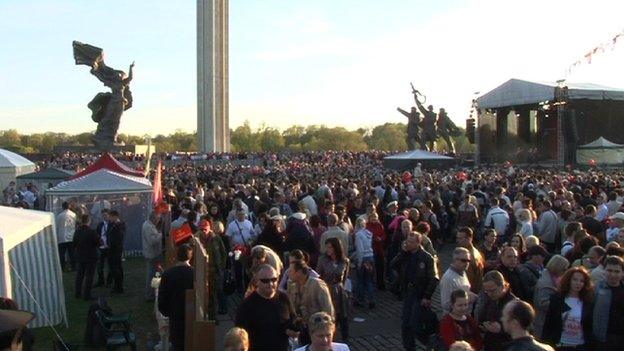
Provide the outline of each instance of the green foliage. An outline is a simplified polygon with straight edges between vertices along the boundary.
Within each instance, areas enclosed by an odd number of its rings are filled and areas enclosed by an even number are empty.
[[[339,127],[329,127],[322,125],[312,125],[308,126],[294,125],[282,131],[278,129],[263,125],[256,129],[251,128],[249,121],[245,121],[243,124],[230,132],[231,148],[233,152],[259,152],[264,151],[275,152],[284,150],[299,151],[349,150],[354,151],[377,150],[402,151],[406,150],[406,125],[401,123],[387,123],[376,126],[372,129],[360,128],[354,131]],[[15,129],[0,131],[0,148],[10,149],[19,153],[51,153],[54,147],[58,145],[90,145],[92,133],[84,133],[73,135],[51,132],[20,135]],[[158,135],[152,138],[152,142],[160,152],[188,151],[197,150],[196,133],[190,133],[179,129],[168,135]],[[474,145],[470,144],[462,131],[459,137],[454,138],[457,151],[461,153],[474,151]],[[118,140],[130,144],[146,144],[145,136],[118,134]],[[436,149],[441,150],[446,148],[445,142],[440,137]]]
[[[373,150],[382,150],[403,151],[407,149],[407,145],[406,140],[407,136],[406,125],[402,123],[385,123],[385,124],[377,126],[371,131],[370,135],[365,137],[365,140],[369,148]]]

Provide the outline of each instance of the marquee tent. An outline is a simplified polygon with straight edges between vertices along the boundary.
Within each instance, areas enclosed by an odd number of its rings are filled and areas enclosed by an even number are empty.
[[[535,82],[517,79],[511,79],[489,92],[478,98],[477,102],[480,109],[492,109],[510,106],[517,106],[535,104],[545,101],[555,101],[555,88],[558,83],[548,82]],[[624,90],[588,83],[570,83],[566,82],[565,84],[568,88],[568,99],[573,100],[587,99],[588,100],[624,100]]]
[[[20,309],[34,313],[37,317],[31,322],[30,327],[39,327],[59,324],[67,321],[64,290],[58,252],[54,217],[51,213],[0,206],[0,296],[9,297],[16,301]]]
[[[449,168],[455,165],[455,159],[451,157],[442,155],[436,153],[423,150],[414,150],[385,157],[383,161],[385,167],[398,170],[405,170],[414,168],[419,163],[426,168]]]
[[[152,195],[153,189],[151,183],[147,178],[118,173],[109,169],[102,168],[80,177],[63,182],[46,191],[46,209],[56,214],[62,211],[62,202],[74,202],[78,205],[83,207],[83,212],[92,214],[92,226],[98,225],[100,210],[104,207],[116,210],[120,213],[120,217],[126,224],[126,235],[124,239],[124,249],[131,254],[138,254],[141,250],[142,245],[141,236],[141,226],[147,218],[152,208]]]
[[[624,161],[624,145],[614,143],[600,136],[599,138],[587,144],[579,146],[577,149],[577,161],[579,164],[586,165],[590,164],[590,160],[594,160],[597,164],[616,165],[621,165]]]
[[[111,170],[118,173],[123,174],[139,177],[143,177],[144,176],[143,172],[134,169],[125,165],[121,162],[117,160],[107,153],[104,153],[97,161],[90,165],[80,172],[73,175],[70,179],[75,179],[94,172],[101,169],[106,169]]]
[[[4,189],[11,181],[15,181],[16,177],[23,174],[34,172],[36,168],[36,165],[27,159],[15,153],[4,149],[0,149],[0,190]]]

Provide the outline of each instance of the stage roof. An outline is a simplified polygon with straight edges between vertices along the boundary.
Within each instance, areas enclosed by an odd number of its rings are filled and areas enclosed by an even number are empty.
[[[494,108],[535,104],[545,101],[555,101],[554,90],[558,83],[550,82],[535,82],[517,79],[510,79],[510,80],[478,98],[477,100],[479,108]],[[615,100],[624,101],[624,89],[620,89],[603,86],[590,83],[566,83],[565,84],[568,88],[568,96],[570,100],[586,99],[593,100]]]

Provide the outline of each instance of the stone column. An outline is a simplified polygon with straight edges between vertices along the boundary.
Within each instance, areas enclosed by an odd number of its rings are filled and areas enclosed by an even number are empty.
[[[228,70],[228,0],[197,0],[197,139],[197,147],[200,152],[228,152],[230,147],[228,104],[229,95]]]

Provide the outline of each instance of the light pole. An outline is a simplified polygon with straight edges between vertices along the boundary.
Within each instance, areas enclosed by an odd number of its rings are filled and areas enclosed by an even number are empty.
[[[477,91],[473,93],[472,106],[470,114],[472,118],[473,112],[475,115],[475,121],[476,119],[475,128],[475,145],[474,164],[475,168],[479,166],[480,162],[480,130],[479,119],[480,113],[478,107],[478,102],[477,98],[480,92]]]
[[[557,129],[556,133],[557,141],[557,160],[556,164],[560,166],[565,166],[565,146],[566,148],[563,132],[563,119],[565,115],[565,106],[567,98],[567,88],[565,85],[565,79],[557,80],[557,85],[555,88],[555,95],[557,110]]]

